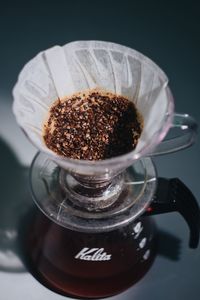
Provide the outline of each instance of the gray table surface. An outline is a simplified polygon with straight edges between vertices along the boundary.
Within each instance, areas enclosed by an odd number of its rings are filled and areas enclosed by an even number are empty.
[[[164,69],[170,80],[170,86],[175,97],[176,111],[181,112],[186,112],[194,116],[200,125],[200,102],[199,75],[200,61],[199,57],[200,49],[200,13],[195,1],[168,3],[163,7],[160,2],[144,1],[137,3],[133,1],[124,1],[120,3],[113,1],[68,1],[48,2],[31,1],[12,4],[1,4],[0,17],[0,144],[0,188],[1,192],[0,209],[0,300],[28,299],[35,300],[58,300],[67,298],[56,294],[41,285],[32,275],[28,273],[22,262],[19,242],[21,233],[18,229],[18,225],[32,200],[29,192],[28,175],[29,166],[36,151],[26,139],[18,127],[12,114],[12,88],[17,78],[18,73],[25,63],[40,51],[56,44],[64,44],[73,40],[94,39],[113,41],[132,47],[150,57]],[[137,284],[124,293],[110,299],[122,300],[171,299],[200,300],[200,248],[194,250],[188,249],[188,228],[179,215],[173,213],[155,217],[160,230],[163,246],[152,267],[146,276]],[[178,153],[160,157],[155,159],[159,175],[165,177],[178,177],[186,183],[200,202],[200,144],[198,139],[196,144],[191,148]]]

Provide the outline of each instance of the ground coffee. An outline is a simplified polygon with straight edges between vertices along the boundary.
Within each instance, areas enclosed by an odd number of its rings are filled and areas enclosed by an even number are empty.
[[[74,159],[95,160],[100,160],[109,158],[124,154],[134,149],[136,146],[142,130],[143,124],[142,118],[133,103],[123,96],[110,93],[105,91],[94,89],[75,94],[62,100],[58,99],[50,109],[48,118],[44,126],[44,140],[48,148],[62,156],[69,157]]]

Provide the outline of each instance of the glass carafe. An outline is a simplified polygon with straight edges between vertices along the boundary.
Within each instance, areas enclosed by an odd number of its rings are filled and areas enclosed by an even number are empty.
[[[55,291],[62,294],[81,298],[97,298],[115,295],[131,286],[146,274],[153,261],[157,250],[157,236],[155,223],[149,215],[173,211],[178,211],[185,219],[190,229],[190,245],[193,249],[197,246],[199,237],[199,209],[196,201],[190,191],[177,179],[170,179],[156,178],[155,168],[150,158],[144,158],[138,161],[124,173],[119,175],[110,182],[81,182],[74,178],[45,155],[40,153],[36,157],[33,163],[30,176],[33,196],[36,203],[39,208],[30,223],[25,242],[30,267],[43,284]]]

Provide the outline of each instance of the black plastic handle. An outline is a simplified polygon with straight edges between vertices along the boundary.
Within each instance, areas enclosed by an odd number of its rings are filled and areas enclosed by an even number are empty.
[[[197,248],[199,242],[200,228],[200,210],[197,202],[191,191],[177,178],[172,179],[158,178],[158,182],[157,189],[155,196],[151,204],[147,209],[144,215],[146,216],[149,215],[160,214],[170,212],[174,212],[176,211],[180,213],[187,223],[189,227],[190,231],[190,237],[189,244],[190,248]]]

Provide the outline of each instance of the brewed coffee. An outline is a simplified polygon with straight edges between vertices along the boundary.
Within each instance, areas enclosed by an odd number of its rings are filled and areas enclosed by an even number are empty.
[[[37,272],[37,277],[48,287],[61,294],[84,298],[95,298],[104,297],[116,294],[128,288],[141,278],[147,271],[150,267],[154,258],[156,245],[154,233],[154,223],[150,222],[149,218],[141,218],[129,225],[110,232],[94,233],[95,234],[71,231],[56,224],[43,215],[39,211],[37,216],[29,231],[32,234],[28,235],[27,244],[29,256],[32,269]]]

